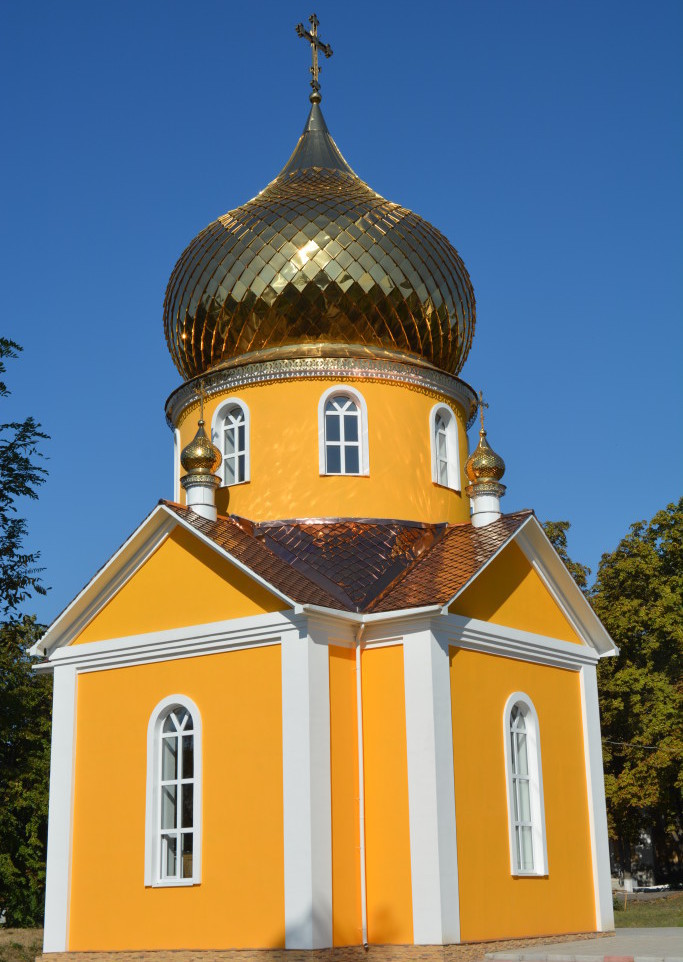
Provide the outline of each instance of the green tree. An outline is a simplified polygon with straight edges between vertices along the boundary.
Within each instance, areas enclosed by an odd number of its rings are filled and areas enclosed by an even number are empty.
[[[51,677],[35,674],[26,649],[42,635],[44,628],[27,617],[0,625],[0,913],[5,912],[7,926],[29,926],[42,924],[44,896],[50,750]]]
[[[567,533],[572,524],[568,521],[547,521],[541,523],[546,535],[569,571],[578,586],[584,593],[587,591],[588,577],[591,573],[591,569],[586,566],[572,560],[568,554],[567,545]]]
[[[46,471],[38,462],[41,455],[38,449],[39,442],[48,438],[32,416],[22,421],[0,423],[0,611],[5,615],[12,614],[33,591],[45,594],[36,565],[40,552],[27,553],[23,545],[27,530],[26,521],[17,516],[17,499],[24,497],[37,499],[37,488],[45,481]],[[21,349],[14,341],[0,337],[0,378],[5,372],[4,358],[16,358]],[[5,383],[0,379],[0,398],[7,396],[9,392]]]
[[[40,463],[39,443],[46,437],[33,417],[0,424],[0,613],[5,619],[0,625],[0,913],[4,913],[7,925],[40,925],[43,912],[48,795],[51,698],[51,679],[33,673],[28,647],[43,633],[32,618],[20,615],[19,608],[33,592],[45,593],[37,564],[39,553],[25,550],[26,522],[18,514],[18,502],[23,498],[35,499],[46,474]],[[21,348],[11,340],[0,338],[0,399],[9,393],[2,377],[5,372],[5,359],[17,357]]]
[[[591,600],[599,617],[620,649],[619,657],[600,660],[598,671],[602,723],[606,789],[610,834],[615,842],[623,870],[632,870],[633,846],[643,829],[651,835],[655,859],[655,874],[658,881],[683,879],[683,765],[683,622],[683,499],[656,514],[650,522],[636,522],[614,551],[602,555]]]

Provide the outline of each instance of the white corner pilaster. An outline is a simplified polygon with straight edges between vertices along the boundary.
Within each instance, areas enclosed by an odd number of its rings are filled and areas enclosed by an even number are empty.
[[[329,670],[327,638],[310,633],[282,637],[283,782],[284,832],[285,930],[286,949],[307,949],[332,947],[332,883]]]
[[[50,782],[44,933],[43,952],[68,951],[69,911],[70,902],[75,738],[77,673],[75,666],[55,666],[53,682],[52,728]]]
[[[596,914],[597,931],[610,931],[614,929],[614,922],[604,780],[596,668],[593,664],[580,667],[580,681],[586,768],[586,774]]]
[[[410,836],[414,943],[419,944],[446,944],[460,942],[459,898],[449,662],[448,648],[440,645],[431,630],[427,629],[404,636],[404,665]]]

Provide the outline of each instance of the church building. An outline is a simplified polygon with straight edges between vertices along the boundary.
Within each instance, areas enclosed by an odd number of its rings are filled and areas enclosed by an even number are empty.
[[[55,621],[32,651],[55,677],[44,952],[253,948],[313,948],[369,944],[442,944],[612,930],[613,921],[596,675],[596,662],[616,649],[530,510],[502,514],[504,462],[487,443],[483,399],[460,376],[475,335],[475,297],[464,262],[445,236],[415,213],[380,196],[350,168],[329,132],[320,107],[317,56],[330,56],[313,18],[296,29],[313,50],[311,107],[303,132],[283,169],[259,195],[212,222],[183,251],[168,283],[164,306],[165,341],[182,380],[165,405],[173,438],[174,500],[162,500]],[[467,429],[479,419],[479,444],[468,453]]]

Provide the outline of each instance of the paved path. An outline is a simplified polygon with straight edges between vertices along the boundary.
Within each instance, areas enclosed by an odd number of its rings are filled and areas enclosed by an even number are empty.
[[[634,928],[618,929],[615,936],[577,941],[573,940],[542,947],[487,953],[486,959],[522,961],[530,960],[552,962],[621,962],[683,962],[683,928],[665,927],[659,928]]]

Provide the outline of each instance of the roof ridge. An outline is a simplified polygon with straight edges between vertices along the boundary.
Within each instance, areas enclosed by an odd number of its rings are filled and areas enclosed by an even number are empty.
[[[434,525],[432,531],[425,531],[420,540],[416,542],[409,552],[412,556],[407,564],[397,570],[387,582],[386,578],[391,572],[398,567],[398,561],[388,567],[382,576],[378,577],[376,586],[378,590],[370,597],[366,597],[363,611],[371,611],[374,605],[380,601],[416,564],[428,554],[437,543],[447,536],[449,528],[447,522],[440,525]]]
[[[378,604],[422,561],[423,561],[436,546],[444,541],[452,533],[454,528],[460,527],[460,523],[452,524],[445,523],[439,535],[434,537],[429,544],[423,543],[419,552],[401,571],[373,597],[367,606],[366,611],[372,611],[374,607]]]
[[[264,577],[253,565],[241,559],[235,552],[224,546],[213,535],[212,528],[222,525],[233,526],[249,538],[254,546],[258,546],[259,550],[268,554],[280,564],[292,567],[265,543],[265,539],[248,530],[249,520],[234,515],[218,515],[216,521],[211,521],[198,515],[190,509],[185,506],[174,503],[163,502],[197,531],[207,535],[224,551],[258,575]],[[336,601],[338,605],[343,605],[342,600],[338,598],[337,594],[333,595],[327,587],[314,580],[305,573],[297,571],[297,576],[303,579],[311,587],[329,596],[329,600]],[[277,584],[273,582],[273,587],[286,594],[287,592]],[[296,603],[296,599],[290,596],[292,601]]]
[[[305,577],[334,596],[349,609],[358,612],[359,607],[339,584],[330,579],[289,550],[267,534],[262,534],[260,538],[269,550],[284,562],[292,566]]]

